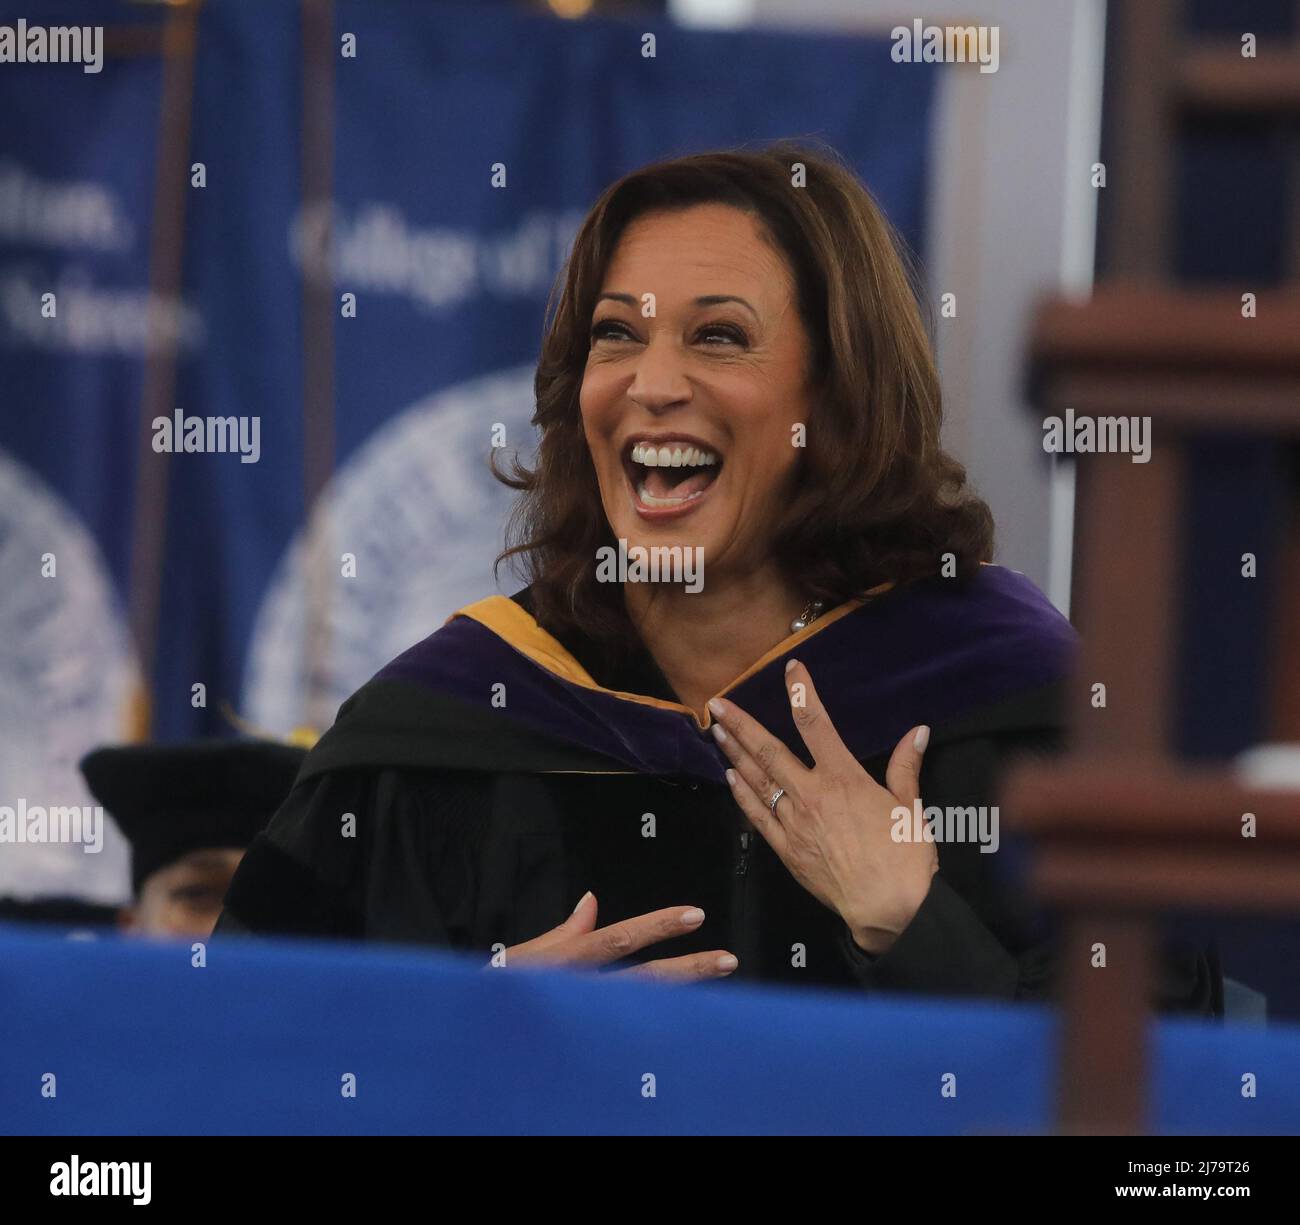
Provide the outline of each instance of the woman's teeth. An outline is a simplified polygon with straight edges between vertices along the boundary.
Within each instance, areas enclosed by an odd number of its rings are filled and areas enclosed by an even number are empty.
[[[646,444],[635,444],[630,455],[633,461],[647,467],[711,466],[718,462],[716,455],[709,451],[691,446],[683,447],[654,446]]]

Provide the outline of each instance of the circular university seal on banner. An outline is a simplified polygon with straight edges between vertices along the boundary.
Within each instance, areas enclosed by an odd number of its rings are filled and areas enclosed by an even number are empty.
[[[256,618],[245,671],[242,714],[257,727],[281,736],[301,727],[328,728],[340,703],[392,658],[436,629],[459,607],[508,587],[508,568],[502,564],[500,589],[493,579],[493,561],[503,546],[504,526],[515,494],[492,477],[487,465],[495,426],[504,426],[503,462],[517,452],[527,462],[536,442],[531,424],[534,368],[530,365],[492,375],[433,394],[388,421],[341,467],[319,497],[305,531],[299,533],[276,570]]]
[[[123,740],[129,701],[139,685],[139,670],[127,627],[99,547],[78,517],[36,474],[0,450],[0,606],[0,806],[25,812],[34,807],[95,806],[76,765],[82,756],[97,745]],[[27,897],[58,895],[118,903],[128,895],[128,849],[115,824],[103,818],[101,850],[87,851],[85,844],[50,842],[0,843],[0,895]]]

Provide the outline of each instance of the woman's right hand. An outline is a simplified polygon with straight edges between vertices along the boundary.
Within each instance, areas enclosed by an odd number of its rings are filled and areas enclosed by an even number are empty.
[[[544,965],[595,966],[614,962],[642,948],[698,929],[704,918],[704,911],[689,907],[671,907],[630,918],[597,930],[596,925],[598,903],[590,891],[584,895],[569,918],[555,928],[531,940],[508,948],[499,962],[494,957],[493,966]],[[737,959],[724,949],[647,962],[615,973],[679,982],[710,980],[727,976],[737,968]]]

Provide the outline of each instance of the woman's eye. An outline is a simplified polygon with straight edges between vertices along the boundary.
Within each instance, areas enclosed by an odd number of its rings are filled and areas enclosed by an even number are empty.
[[[699,330],[698,338],[714,343],[720,340],[730,344],[743,346],[748,343],[748,339],[743,330],[733,325],[709,325]]]
[[[720,344],[744,346],[748,345],[748,337],[740,327],[728,324],[717,324],[703,326],[696,332],[695,341],[715,346]],[[592,325],[590,340],[592,344],[602,341],[612,341],[637,340],[636,335],[627,324],[613,320],[605,320]]]
[[[591,330],[590,338],[592,343],[604,339],[632,339],[630,330],[624,324],[614,321],[603,321],[594,324]]]

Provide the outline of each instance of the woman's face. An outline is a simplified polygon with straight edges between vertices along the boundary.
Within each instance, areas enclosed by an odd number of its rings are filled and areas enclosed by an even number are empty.
[[[615,537],[633,546],[700,546],[705,575],[752,570],[766,560],[772,529],[788,495],[797,455],[793,426],[807,421],[806,370],[808,339],[796,308],[794,280],[784,258],[764,239],[755,218],[730,206],[709,204],[677,212],[647,214],[628,225],[611,260],[592,317],[590,347],[580,397],[584,429],[597,474],[604,511]]]

